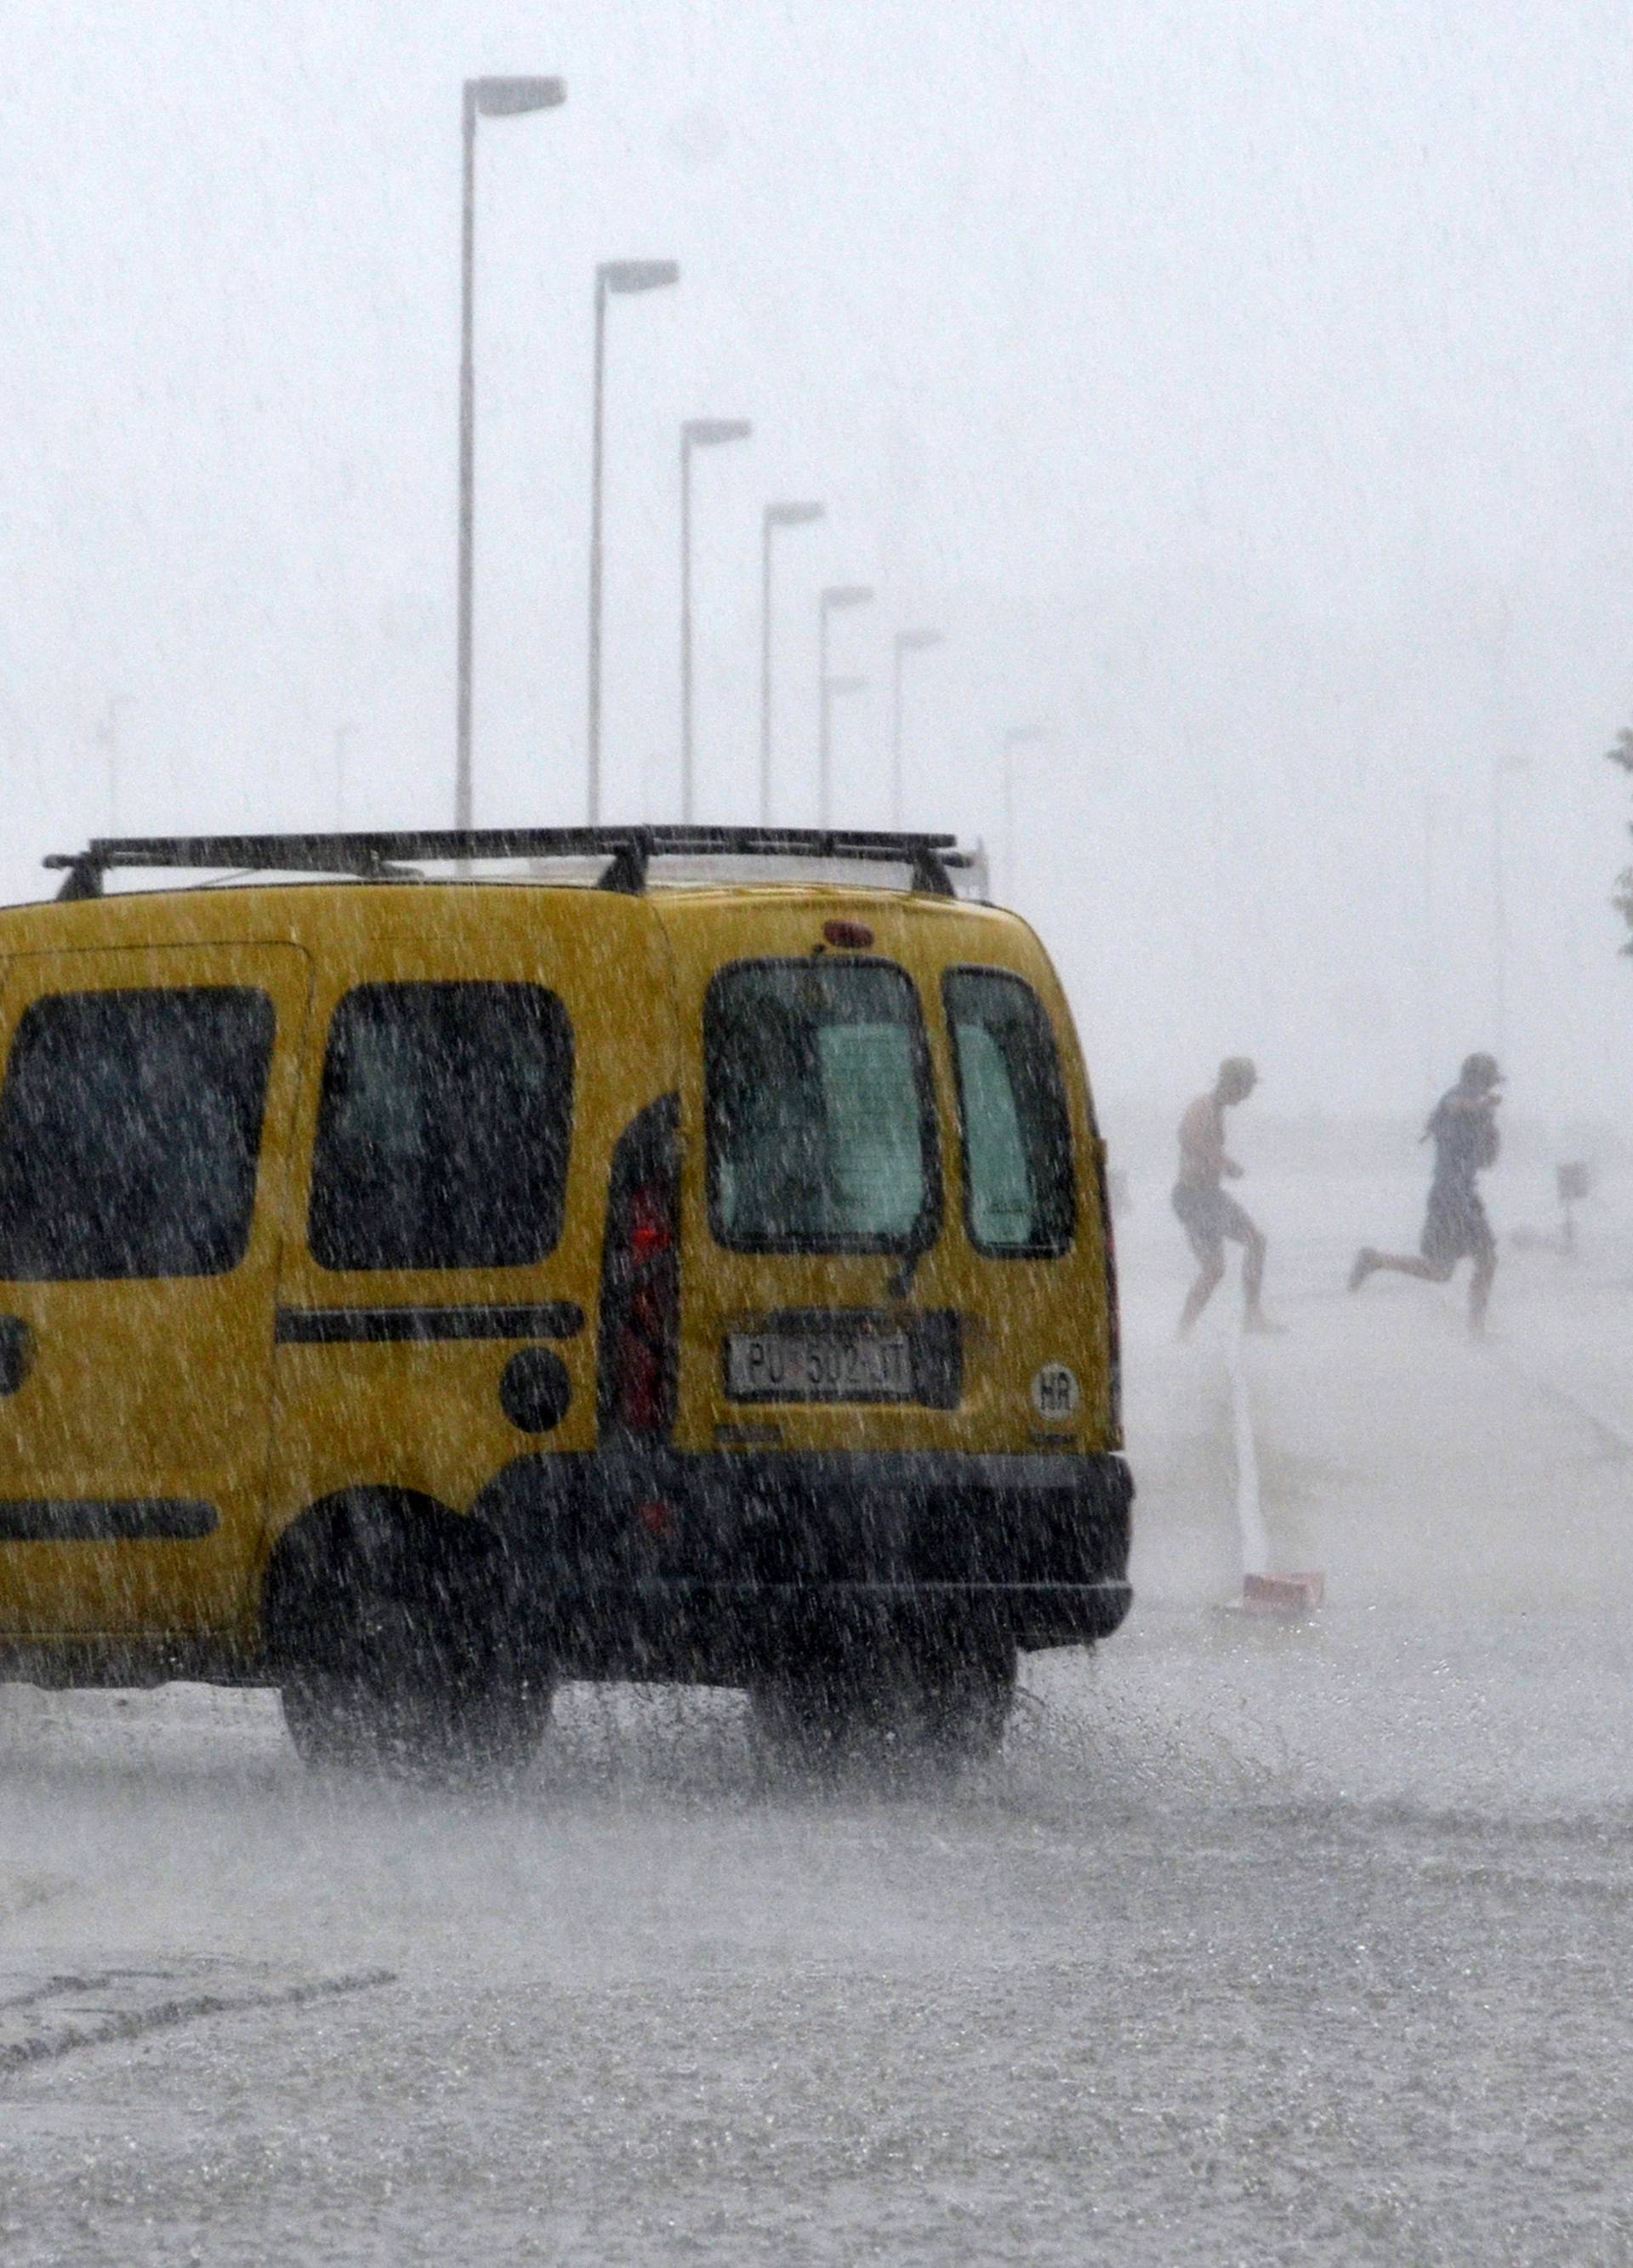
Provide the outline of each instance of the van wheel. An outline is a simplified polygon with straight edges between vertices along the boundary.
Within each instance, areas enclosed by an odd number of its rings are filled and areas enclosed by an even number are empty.
[[[512,1775],[533,1757],[549,1719],[552,1680],[512,1644],[502,1561],[493,1541],[430,1499],[383,1490],[352,1491],[315,1508],[281,1542],[262,1595],[268,1653],[293,1744],[305,1763],[434,1781]]]
[[[286,1673],[279,1691],[285,1723],[298,1756],[310,1767],[367,1771],[401,1779],[438,1783],[510,1778],[531,1763],[548,1724],[553,1696],[549,1684],[366,1672],[302,1667]]]
[[[991,1756],[1000,1745],[1013,1705],[1018,1663],[1014,1646],[989,1639],[979,1644],[945,1639],[891,1645],[865,1655],[776,1671],[751,1685],[748,1695],[756,1733],[774,1754],[801,1769],[830,1771],[852,1764],[918,1771],[951,1768]]]
[[[921,1668],[921,1704],[925,1718],[924,1736],[931,1750],[951,1762],[980,1762],[990,1757],[1000,1747],[1013,1709],[1017,1687],[1018,1652],[1011,1642],[991,1642],[940,1648]]]

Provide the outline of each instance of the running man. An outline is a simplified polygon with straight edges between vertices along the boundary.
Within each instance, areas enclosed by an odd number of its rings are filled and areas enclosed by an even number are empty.
[[[1385,1254],[1364,1246],[1351,1266],[1348,1288],[1356,1292],[1372,1272],[1384,1270],[1436,1283],[1449,1282],[1459,1262],[1467,1256],[1474,1264],[1469,1289],[1468,1322],[1471,1336],[1482,1334],[1497,1264],[1497,1246],[1476,1183],[1477,1174],[1495,1164],[1500,1145],[1496,1117],[1502,1074],[1493,1056],[1482,1052],[1470,1055],[1462,1064],[1458,1083],[1440,1098],[1420,1139],[1433,1141],[1437,1153],[1418,1256]]]
[[[1201,1270],[1187,1298],[1178,1329],[1181,1337],[1188,1336],[1225,1275],[1224,1242],[1227,1238],[1245,1247],[1242,1273],[1246,1328],[1262,1332],[1276,1329],[1262,1313],[1261,1296],[1267,1248],[1266,1238],[1239,1204],[1221,1188],[1222,1179],[1239,1179],[1244,1169],[1225,1153],[1224,1112],[1247,1099],[1258,1084],[1256,1067],[1247,1057],[1230,1057],[1222,1062],[1214,1088],[1188,1105],[1179,1127],[1180,1170],[1172,1201]]]

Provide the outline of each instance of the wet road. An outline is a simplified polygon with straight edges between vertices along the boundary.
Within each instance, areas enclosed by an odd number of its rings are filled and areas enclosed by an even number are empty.
[[[1633,1911],[1633,1766],[1629,1763],[1633,1452],[1627,1292],[1609,1266],[1569,1275],[1541,1254],[1504,1272],[1502,1342],[1468,1350],[1444,1300],[1403,1284],[1335,1295],[1337,1240],[1311,1227],[1278,1276],[1290,1336],[1248,1350],[1267,1525],[1280,1565],[1323,1567],[1332,1603],[1306,1627],[1262,1626],[1230,1610],[1240,1572],[1223,1334],[1177,1351],[1165,1339],[1181,1278],[1158,1217],[1129,1223],[1131,1424],[1142,1477],[1139,1613],[1096,1658],[1039,1657],[1003,1757],[941,1796],[853,1786],[828,1796],[764,1778],[732,1696],[570,1692],[536,1783],[507,1800],[411,1799],[304,1779],[262,1696],[0,1696],[0,2257],[8,2262],[631,2261],[1620,2262],[1633,2259],[1633,2023],[1621,1983]]]

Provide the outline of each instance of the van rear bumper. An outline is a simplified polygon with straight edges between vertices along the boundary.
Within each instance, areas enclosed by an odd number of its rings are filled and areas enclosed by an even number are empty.
[[[793,1654],[809,1656],[896,1634],[982,1633],[1031,1649],[1095,1640],[1114,1632],[1127,1615],[1132,1476],[1116,1454],[989,1455],[929,1453],[712,1454],[620,1449],[517,1460],[473,1509],[504,1540],[519,1624],[566,1674],[645,1675],[738,1682]]]

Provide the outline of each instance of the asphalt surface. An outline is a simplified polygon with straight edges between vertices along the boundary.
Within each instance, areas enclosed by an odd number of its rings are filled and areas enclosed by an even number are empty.
[[[1168,1340],[1184,1267],[1154,1190],[1126,1224],[1132,1447],[1142,1482],[1136,1616],[1094,1657],[1036,1656],[1003,1756],[950,1789],[812,1788],[767,1776],[732,1695],[571,1690],[535,1779],[504,1799],[411,1797],[302,1776],[268,1697],[177,1688],[151,1697],[0,1690],[0,2259],[30,2263],[631,2262],[1608,2263],[1633,2260],[1633,2027],[1623,1981],[1632,1911],[1633,1265],[1608,1221],[1574,1268],[1546,1251],[1504,1258],[1494,1344],[1470,1349],[1448,1297],[1400,1281],[1341,1294],[1348,1245],[1388,1234],[1395,1190],[1254,1192],[1279,1239],[1271,1278],[1289,1332],[1246,1351],[1265,1523],[1278,1565],[1323,1570],[1329,1603],[1302,1626],[1243,1616],[1225,1307],[1186,1349]]]

